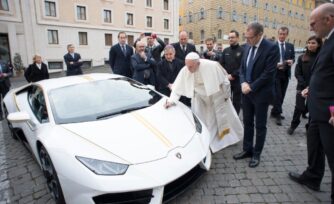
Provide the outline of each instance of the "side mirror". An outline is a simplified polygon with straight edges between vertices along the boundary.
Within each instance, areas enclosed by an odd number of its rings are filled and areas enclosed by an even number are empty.
[[[7,120],[12,123],[18,123],[25,122],[31,119],[30,118],[30,117],[28,113],[26,112],[13,112],[15,113],[11,113],[7,116]]]

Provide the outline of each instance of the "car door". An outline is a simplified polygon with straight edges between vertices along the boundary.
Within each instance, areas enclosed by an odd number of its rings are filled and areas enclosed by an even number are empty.
[[[21,97],[25,98],[24,102],[28,102],[27,103],[23,103],[21,104],[24,109],[30,116],[30,120],[22,124],[22,129],[24,132],[27,141],[23,141],[27,143],[29,149],[33,152],[36,157],[38,153],[37,151],[36,144],[37,136],[43,126],[49,123],[49,117],[46,105],[43,88],[37,85],[32,85]]]

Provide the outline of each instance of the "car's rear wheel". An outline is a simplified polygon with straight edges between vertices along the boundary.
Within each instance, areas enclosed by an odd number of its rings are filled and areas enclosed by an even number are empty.
[[[65,200],[63,195],[60,183],[58,178],[57,173],[54,167],[50,157],[48,153],[44,147],[42,146],[39,151],[39,155],[41,164],[42,170],[47,181],[47,185],[50,192],[53,198],[56,202],[56,204],[65,204]]]
[[[9,130],[12,137],[16,140],[18,139],[14,132],[14,129],[12,125],[8,120],[7,118],[8,114],[9,114],[7,109],[5,105],[4,107],[4,111],[5,119],[6,119]]]

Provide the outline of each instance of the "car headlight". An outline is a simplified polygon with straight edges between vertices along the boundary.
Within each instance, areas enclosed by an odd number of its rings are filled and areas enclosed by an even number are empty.
[[[84,165],[89,169],[96,174],[101,175],[124,175],[127,170],[129,165],[100,160],[83,157],[77,156],[75,157]]]
[[[201,133],[202,133],[202,124],[201,123],[195,114],[193,114],[194,121],[196,129],[196,132]]]

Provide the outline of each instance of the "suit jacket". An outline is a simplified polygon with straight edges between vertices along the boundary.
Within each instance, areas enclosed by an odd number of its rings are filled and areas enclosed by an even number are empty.
[[[285,55],[283,59],[284,60],[293,60],[294,63],[295,61],[295,56],[294,45],[290,43],[286,42],[285,43]],[[291,66],[290,66],[287,64],[286,63],[283,70],[277,70],[277,76],[280,77],[286,77],[290,78],[291,76]],[[276,42],[277,46],[280,46],[279,42]]]
[[[139,57],[141,56],[137,53],[131,56],[131,65],[133,69],[133,79],[134,79],[142,83],[147,84],[146,81],[148,81],[148,83],[155,86],[155,74],[154,69],[156,65],[156,63],[152,56],[151,57],[148,53],[147,58],[147,59],[145,62],[143,58]],[[150,76],[147,79],[143,76],[145,75],[149,74],[148,75]]]
[[[244,96],[250,97],[253,101],[258,103],[265,102],[271,102],[271,98],[273,97],[274,89],[274,80],[277,68],[277,64],[279,60],[279,49],[277,45],[278,44],[274,44],[266,39],[263,39],[259,46],[254,59],[254,63],[253,68],[251,74],[251,82],[249,82],[252,91]],[[246,80],[247,58],[249,53],[251,49],[251,46],[245,46],[245,50],[242,61],[240,69],[240,83],[247,82]]]
[[[185,61],[185,58],[188,53],[193,52],[197,52],[195,46],[189,43],[186,44],[186,51],[184,52],[181,47],[179,42],[172,44],[175,49],[175,58],[177,58],[183,61]]]
[[[8,91],[11,85],[9,78],[12,77],[12,70],[5,61],[1,60],[0,59],[1,69],[1,73],[5,73],[8,75],[5,77],[1,75],[0,78],[0,86],[1,86],[0,90],[2,91],[1,94],[3,94],[3,98],[4,96]]]
[[[174,82],[179,72],[184,66],[184,62],[178,59],[174,59],[171,63],[173,68],[172,70],[170,69],[169,62],[165,59],[164,59],[158,63],[157,68],[157,80],[159,83],[159,85],[158,90],[162,93],[168,96],[170,95],[170,90],[167,85]]]
[[[164,49],[166,45],[160,38],[156,38],[157,42],[159,43],[158,45],[154,45],[153,48],[151,48],[147,46],[145,49],[145,53],[149,53],[154,59],[157,63],[161,61],[161,54]],[[141,40],[141,38],[138,38],[134,43],[134,47],[136,47],[137,42]]]
[[[41,65],[41,69],[38,68],[36,64],[37,63],[34,63],[30,65],[29,66],[26,70],[24,74],[25,77],[28,82],[34,82],[46,79],[49,79],[49,75],[47,67],[47,65],[43,63]]]
[[[126,44],[125,46],[126,50],[126,55],[124,55],[124,54],[119,43],[113,46],[112,46],[109,52],[109,60],[110,66],[113,72],[113,73],[125,76],[131,78],[132,76],[131,61],[131,57],[133,54],[133,48]]]
[[[329,39],[325,41],[318,55],[312,68],[312,72],[309,87],[309,91],[308,102],[311,121],[312,120],[319,122],[323,122],[327,123],[330,117],[329,106],[334,104],[334,34],[332,34]]]
[[[81,58],[80,54],[76,53],[74,53],[74,57],[69,53],[68,53],[64,55],[64,60],[67,66],[67,76],[71,75],[75,75],[82,74],[82,73],[81,67],[83,63],[84,62],[78,61],[82,59]],[[72,62],[73,62],[73,64],[69,64]]]
[[[161,60],[161,54],[164,49],[166,45],[165,44],[160,38],[156,38],[158,43],[159,43],[158,45],[154,46],[152,50],[151,51],[149,47],[147,47],[145,48],[145,52],[148,53],[150,53],[156,62],[160,62]]]
[[[297,80],[297,85],[296,89],[300,91],[301,91],[307,87],[309,86],[309,82],[311,77],[311,69],[314,63],[318,53],[310,53],[309,55],[308,53],[309,59],[304,61],[302,60],[304,54],[299,56],[295,68],[295,76]]]
[[[202,58],[215,61],[219,61],[220,57],[219,52],[217,50],[213,49],[213,52],[216,54],[213,56],[209,56],[208,54],[208,50],[204,51],[202,55]]]

